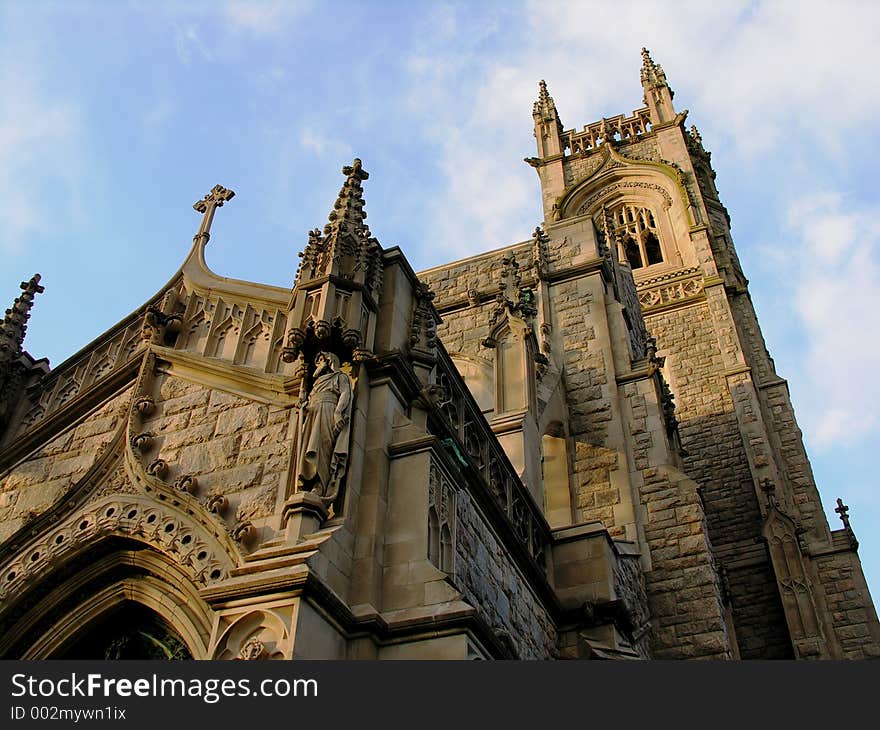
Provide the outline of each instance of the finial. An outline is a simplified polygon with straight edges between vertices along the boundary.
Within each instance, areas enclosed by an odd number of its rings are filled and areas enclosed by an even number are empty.
[[[226,201],[231,200],[235,195],[234,191],[227,189],[217,183],[204,198],[196,202],[193,206],[194,210],[204,215],[198,232],[195,238],[204,238],[205,244],[210,236],[210,229],[216,208],[222,207]]]
[[[837,503],[838,507],[834,510],[839,516],[844,526],[847,530],[851,529],[850,524],[848,513],[849,507],[842,502],[844,501],[840,498],[837,498]]]
[[[776,507],[777,505],[775,494],[776,486],[770,479],[765,477],[760,483],[761,490],[765,493],[768,507]]]
[[[654,62],[647,48],[642,47],[641,52],[643,62],[641,72],[641,80],[643,85],[649,84],[652,85],[666,85],[666,77],[662,67]]]
[[[341,172],[350,178],[356,178],[361,181],[369,179],[369,173],[362,168],[362,162],[360,158],[355,158],[351,166],[344,166]]]
[[[546,81],[542,79],[539,82],[539,94],[538,99],[533,106],[533,114],[543,116],[557,116],[557,113],[554,100],[550,95],[548,91]]]
[[[39,284],[41,277],[38,273],[26,282],[21,282],[20,286],[22,293],[14,302],[12,307],[6,310],[4,319],[0,325],[0,347],[3,359],[11,358],[13,355],[21,352],[26,333],[27,324],[36,294],[43,293],[44,287]]]
[[[844,529],[848,537],[853,550],[858,550],[859,544],[851,527],[848,514],[849,508],[848,506],[844,504],[842,498],[837,498],[837,503],[838,507],[834,510],[839,516],[844,525]]]

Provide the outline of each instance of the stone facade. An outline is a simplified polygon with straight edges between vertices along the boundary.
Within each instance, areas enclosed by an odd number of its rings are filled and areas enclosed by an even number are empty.
[[[138,633],[147,625],[168,656],[235,659],[336,658],[868,658],[880,655],[880,633],[843,503],[843,530],[828,528],[785,385],[767,354],[700,135],[674,107],[664,72],[643,52],[644,108],[566,132],[543,81],[533,113],[544,220],[529,240],[416,274],[398,249],[383,249],[364,222],[364,170],[359,160],[343,169],[344,183],[325,228],[311,231],[290,290],[218,277],[203,259],[216,211],[235,195],[219,185],[193,207],[203,216],[191,251],[178,273],[149,302],[54,370],[23,350],[25,328],[40,280],[26,281],[0,332],[0,657],[138,657]],[[110,617],[123,629],[105,637]]]

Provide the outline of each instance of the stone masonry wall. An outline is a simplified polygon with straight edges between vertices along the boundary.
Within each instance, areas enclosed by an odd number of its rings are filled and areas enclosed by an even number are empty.
[[[508,555],[507,551],[489,527],[466,491],[462,490],[456,494],[456,553],[454,583],[468,602],[476,608],[479,615],[497,634],[509,637],[518,657],[522,659],[549,659],[554,655],[556,644],[556,633],[553,620],[532,592],[524,578]]]
[[[155,452],[170,465],[170,471],[165,480],[173,480],[183,474],[197,475],[200,495],[224,494],[230,501],[229,514],[240,520],[265,518],[274,513],[279,481],[286,472],[290,443],[288,434],[290,409],[268,406],[166,375],[161,385],[155,413],[143,422],[145,430],[151,430],[157,435]]]
[[[430,287],[436,296],[434,303],[437,308],[442,310],[449,303],[466,299],[469,290],[474,289],[484,295],[494,296],[498,291],[499,275],[501,267],[501,259],[513,255],[518,263],[523,277],[527,279],[527,273],[532,261],[532,246],[528,243],[524,243],[450,265],[419,273],[419,279]],[[495,304],[493,299],[485,304],[490,305]],[[509,297],[516,294],[508,292]]]
[[[824,592],[826,606],[832,620],[836,637],[845,658],[852,659],[880,658],[879,637],[871,635],[877,631],[877,619],[856,553],[846,551],[819,556],[813,559]]]
[[[43,513],[64,495],[92,466],[112,439],[127,413],[132,389],[127,388],[76,424],[67,429],[25,460],[0,477],[0,542],[8,538],[29,520]]]
[[[667,354],[665,373],[676,399],[676,414],[679,420],[685,472],[700,485],[712,545],[722,553],[731,544],[752,542],[761,536],[761,516],[725,373],[724,363],[707,304],[701,303],[674,310],[647,315],[648,331],[656,337],[662,354]],[[743,658],[783,655],[789,648],[787,632],[772,572],[768,565],[747,567],[740,575],[730,574],[731,599],[734,609],[734,622]]]

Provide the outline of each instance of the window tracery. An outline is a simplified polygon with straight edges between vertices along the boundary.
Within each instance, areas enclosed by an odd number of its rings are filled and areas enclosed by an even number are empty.
[[[664,257],[657,225],[653,212],[647,208],[624,202],[612,210],[612,217],[620,247],[618,253],[621,260],[628,262],[632,270],[664,262]]]

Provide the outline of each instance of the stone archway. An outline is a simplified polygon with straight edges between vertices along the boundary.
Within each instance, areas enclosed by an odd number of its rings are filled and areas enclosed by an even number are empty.
[[[179,634],[158,613],[138,602],[128,600],[119,603],[96,621],[90,622],[83,627],[82,631],[49,659],[101,660],[184,660],[193,658],[189,649]]]
[[[112,538],[100,541],[78,557],[58,566],[6,608],[0,617],[0,657],[28,659],[206,659],[214,614],[199,594],[198,587],[169,557],[142,543]]]

